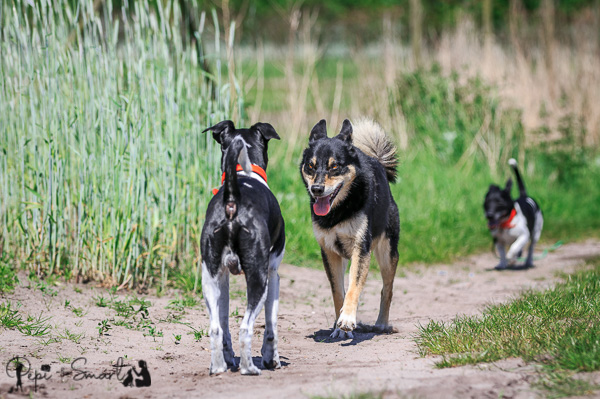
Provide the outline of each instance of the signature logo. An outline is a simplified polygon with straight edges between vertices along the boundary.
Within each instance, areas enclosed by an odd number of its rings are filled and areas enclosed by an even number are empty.
[[[101,380],[105,379],[112,380],[113,378],[127,387],[147,387],[151,386],[151,378],[147,363],[143,360],[138,361],[139,370],[134,366],[125,364],[123,357],[119,357],[115,363],[109,368],[97,373],[86,370],[87,360],[85,357],[79,357],[72,361],[69,371],[60,370],[60,378],[71,374],[74,381],[81,381],[91,379],[96,379]],[[17,356],[9,360],[6,365],[6,372],[9,378],[13,379],[16,378],[16,385],[11,389],[9,393],[19,391],[23,392],[23,380],[26,379],[34,382],[34,392],[37,392],[38,386],[38,381],[49,380],[53,377],[50,365],[42,364],[39,370],[32,368],[31,362],[26,358]]]

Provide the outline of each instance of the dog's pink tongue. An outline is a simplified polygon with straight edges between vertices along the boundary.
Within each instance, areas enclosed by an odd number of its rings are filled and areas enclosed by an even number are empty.
[[[321,197],[316,199],[316,201],[313,206],[313,209],[316,215],[321,216],[327,215],[329,213],[330,209],[330,205],[329,200],[330,196],[326,196],[328,197]]]

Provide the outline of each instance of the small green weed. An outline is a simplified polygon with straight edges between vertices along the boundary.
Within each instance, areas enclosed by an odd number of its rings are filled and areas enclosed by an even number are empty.
[[[17,310],[12,307],[12,302],[8,301],[0,304],[0,326],[9,329],[15,328],[22,323],[22,317]]]
[[[96,306],[101,307],[108,307],[109,305],[109,300],[105,297],[102,295],[98,295],[98,296],[94,298]]]
[[[15,287],[19,281],[17,276],[15,270],[2,260],[0,260],[0,293],[8,293],[13,292]]]
[[[73,358],[71,357],[63,357],[63,356],[59,354],[58,357],[59,362],[61,363],[70,364],[72,362]]]
[[[100,336],[102,336],[108,333],[108,331],[112,328],[109,323],[109,322],[110,321],[105,319],[98,323],[98,327],[97,328]]]
[[[77,344],[79,344],[84,337],[86,337],[84,333],[77,334],[77,333],[72,332],[65,328],[63,332],[58,335],[58,338],[62,339],[66,339],[71,341]]]

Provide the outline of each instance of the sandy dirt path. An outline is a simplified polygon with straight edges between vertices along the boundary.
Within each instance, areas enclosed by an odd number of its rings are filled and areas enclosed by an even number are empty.
[[[450,265],[413,266],[396,278],[390,321],[399,332],[392,334],[355,333],[354,340],[329,340],[334,316],[329,286],[324,271],[301,268],[285,264],[280,268],[281,284],[279,328],[279,350],[283,367],[277,370],[264,370],[259,377],[247,377],[234,370],[218,376],[209,376],[209,340],[206,336],[195,342],[188,326],[168,321],[180,317],[179,321],[206,331],[209,319],[204,304],[179,312],[165,308],[175,296],[144,296],[152,302],[148,315],[162,337],[149,337],[142,332],[114,325],[107,335],[99,336],[97,326],[103,320],[114,318],[116,311],[94,305],[99,294],[108,297],[106,290],[85,285],[70,285],[55,287],[56,295],[44,293],[33,285],[29,288],[25,277],[14,293],[4,295],[2,301],[20,305],[20,313],[51,317],[52,332],[44,338],[28,337],[14,330],[0,330],[0,358],[3,368],[12,356],[25,356],[33,369],[40,370],[43,363],[50,366],[49,379],[41,381],[34,397],[67,398],[101,397],[122,398],[187,398],[198,397],[288,398],[320,396],[336,397],[364,392],[383,393],[384,397],[473,398],[528,398],[541,396],[530,385],[535,379],[535,367],[515,358],[492,364],[438,370],[434,367],[435,357],[420,357],[412,337],[417,331],[418,323],[425,324],[431,319],[448,321],[459,314],[479,314],[485,305],[505,301],[527,288],[542,289],[557,281],[556,272],[572,272],[588,258],[600,256],[600,241],[566,244],[538,262],[537,267],[524,271],[489,271],[496,261],[491,254],[476,255]],[[124,387],[116,378],[76,380],[70,361],[83,356],[88,362],[76,367],[97,376],[123,356],[125,366],[121,375],[140,359],[147,361],[153,384],[148,388]],[[361,299],[358,319],[372,324],[377,316],[381,283],[378,273],[371,273]],[[239,278],[232,278],[231,328],[235,351],[239,352],[238,333],[245,302],[243,292],[246,284]],[[12,398],[28,396],[8,392],[17,382],[4,371],[0,372],[0,397]],[[253,342],[254,363],[259,364],[264,319],[261,315]],[[33,389],[33,382],[24,378],[25,393]],[[73,312],[72,307],[84,309],[85,315],[79,317]],[[134,294],[117,293],[122,301]],[[61,337],[58,342],[46,342],[50,336]],[[181,342],[176,345],[174,335],[182,335]],[[83,334],[79,339],[68,339],[74,335]]]

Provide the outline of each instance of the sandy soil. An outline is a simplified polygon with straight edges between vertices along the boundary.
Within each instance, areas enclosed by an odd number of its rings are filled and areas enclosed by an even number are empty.
[[[279,350],[283,367],[277,370],[264,370],[259,377],[247,377],[234,370],[218,376],[208,376],[210,354],[208,336],[195,341],[190,327],[172,321],[175,317],[199,330],[208,327],[208,317],[204,304],[178,311],[165,308],[175,295],[144,297],[152,303],[148,318],[163,337],[152,337],[138,331],[115,325],[106,335],[98,336],[98,322],[116,317],[113,309],[97,307],[94,298],[101,294],[108,298],[107,290],[89,285],[66,285],[55,287],[56,296],[31,286],[23,275],[21,287],[1,298],[20,305],[20,313],[50,317],[51,334],[43,338],[25,336],[14,330],[0,330],[0,359],[3,368],[13,356],[26,356],[33,370],[40,370],[43,364],[50,365],[49,380],[40,380],[34,397],[69,398],[98,397],[124,398],[241,397],[277,398],[345,395],[364,392],[383,393],[384,397],[473,398],[528,398],[541,396],[530,386],[536,377],[535,366],[525,364],[521,359],[511,359],[493,364],[439,370],[434,367],[435,357],[420,357],[412,337],[417,331],[417,325],[427,323],[429,319],[450,320],[458,314],[478,314],[486,304],[502,302],[526,288],[540,289],[555,283],[557,272],[571,272],[587,258],[600,255],[600,243],[595,241],[565,245],[538,262],[537,267],[528,270],[499,272],[488,270],[497,260],[490,254],[477,255],[451,265],[413,266],[396,278],[391,321],[399,332],[392,334],[355,333],[354,340],[332,340],[328,339],[334,316],[330,291],[324,271],[281,265],[281,295],[279,324],[280,342]],[[81,363],[76,367],[97,376],[122,357],[124,365],[121,375],[140,360],[146,360],[153,384],[147,388],[124,387],[114,375],[111,379],[78,379],[69,362],[82,356],[88,360],[85,366]],[[358,318],[365,323],[373,323],[377,315],[381,283],[377,273],[371,273],[362,297]],[[239,278],[232,278],[231,330],[237,354],[238,327],[243,313],[245,283]],[[3,370],[0,374],[0,397],[12,398],[27,396],[34,387],[34,382],[24,379],[25,394],[8,393],[17,382]],[[253,342],[256,364],[260,364],[261,331],[265,320],[260,318]],[[122,300],[143,294],[118,292],[117,297]],[[44,343],[50,337],[62,336],[59,342]],[[85,314],[80,317],[73,312],[73,307],[83,309]],[[70,334],[84,334],[79,340],[66,338]],[[181,342],[177,344],[173,335],[181,335]]]

